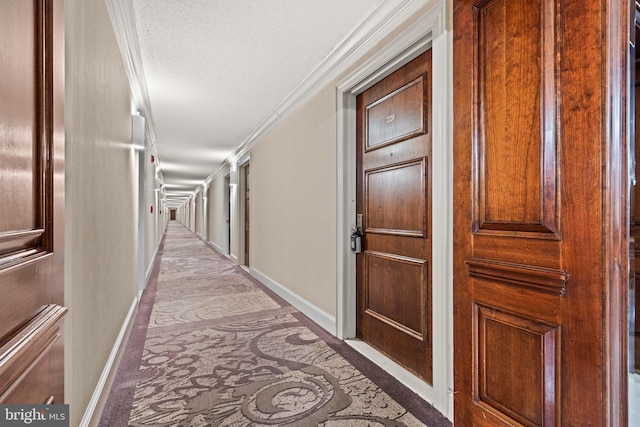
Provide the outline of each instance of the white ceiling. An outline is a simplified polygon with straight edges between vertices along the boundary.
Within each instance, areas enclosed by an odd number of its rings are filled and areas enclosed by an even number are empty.
[[[222,163],[331,52],[380,2],[370,0],[133,0],[136,28],[154,127],[157,150],[168,199],[190,193],[219,168]]]

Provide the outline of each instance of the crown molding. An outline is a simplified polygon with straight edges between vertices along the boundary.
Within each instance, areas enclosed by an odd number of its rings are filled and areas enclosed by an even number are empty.
[[[146,120],[145,138],[146,142],[151,148],[150,152],[158,159],[155,143],[154,123],[148,93],[143,64],[139,46],[132,0],[105,0],[117,43],[119,47],[123,61],[124,68],[129,81],[131,93],[135,107]]]
[[[397,4],[383,0],[379,0],[374,9],[357,24],[354,30],[349,33],[324,60],[313,69],[283,100],[268,116],[263,119],[232,153],[222,162],[221,166],[206,178],[205,182],[210,182],[248,152],[267,134],[299,107],[314,97],[318,92],[336,79],[411,16],[431,0],[413,0],[403,1]],[[138,40],[132,1],[128,0],[105,0],[107,6],[130,85],[134,103],[147,122],[147,132],[153,152],[159,162],[155,145],[154,124]]]
[[[233,163],[242,157],[266,135],[295,110],[315,96],[318,92],[336,79],[379,43],[418,10],[430,2],[430,0],[411,0],[395,4],[383,1],[379,1],[374,9],[358,23],[354,30],[349,33],[326,58],[311,71],[285,98],[247,137],[222,163],[220,167],[207,178],[208,182],[213,180]]]

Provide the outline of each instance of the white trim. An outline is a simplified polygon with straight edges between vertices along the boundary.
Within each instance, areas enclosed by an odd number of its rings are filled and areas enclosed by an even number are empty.
[[[426,383],[421,379],[406,369],[364,342],[357,339],[344,340],[347,344],[395,378],[408,388],[430,404],[433,404],[433,387]]]
[[[238,220],[236,231],[238,236],[238,260],[241,265],[247,265],[246,253],[248,249],[249,257],[249,264],[251,259],[251,245],[246,249],[246,214],[247,210],[246,203],[246,196],[247,184],[245,177],[245,172],[243,168],[251,166],[251,153],[245,153],[242,157],[237,160],[237,168],[236,166],[237,175],[236,180],[238,185],[236,187],[237,192],[236,203],[236,209]]]
[[[122,345],[125,343],[124,338],[131,322],[137,305],[138,299],[135,297],[126,316],[122,326],[97,384],[80,424],[81,427],[88,427],[104,390],[105,385],[112,370],[118,366],[114,366],[114,362]]]
[[[433,127],[432,196],[432,284],[433,324],[438,326],[433,328],[433,388],[432,399],[434,407],[450,419],[453,415],[453,340],[452,333],[453,315],[452,292],[452,211],[452,37],[446,26],[447,18],[447,0],[442,0],[383,48],[337,84],[337,237],[337,304],[336,335],[343,340],[355,337],[356,321],[356,277],[355,256],[350,252],[349,237],[355,222],[356,179],[355,134],[356,113],[355,108],[356,96],[367,88],[427,50],[432,48],[432,112]]]
[[[335,322],[335,318],[320,308],[301,297],[284,286],[253,267],[249,267],[247,270],[249,274],[267,287],[324,329],[333,334],[336,326]]]
[[[149,137],[144,139],[150,148],[149,153],[154,155],[159,162],[155,142],[154,123],[141,54],[139,46],[132,1],[128,0],[105,0],[106,5],[112,24],[130,86],[133,104],[132,113],[138,112],[146,119],[145,134]]]
[[[640,375],[633,373],[628,373],[628,404],[629,414],[628,412],[629,427],[640,427],[640,407],[637,402],[640,402]]]
[[[216,251],[222,255],[226,256],[222,247],[211,241],[207,241],[206,243],[212,248]]]
[[[222,173],[227,166],[245,154],[292,112],[315,96],[320,90],[328,85],[346,70],[353,66],[365,54],[373,49],[399,26],[431,0],[409,0],[398,3],[381,0],[368,15],[361,20],[354,30],[345,37],[330,54],[303,79],[298,85],[248,136],[207,180],[212,180]]]
[[[145,276],[145,283],[148,285],[149,280],[153,269],[154,263],[154,261],[157,255],[158,251],[159,248],[157,246],[156,248],[153,255],[150,259],[151,259],[151,262],[148,267]]]

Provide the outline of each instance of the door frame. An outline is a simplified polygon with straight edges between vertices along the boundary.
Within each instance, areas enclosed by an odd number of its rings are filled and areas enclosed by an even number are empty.
[[[430,386],[412,375],[401,372],[401,380],[414,391],[450,419],[453,415],[453,352],[452,217],[453,194],[452,183],[453,134],[452,129],[452,34],[448,24],[447,0],[441,0],[389,43],[337,84],[337,193],[336,242],[337,263],[336,336],[341,339],[348,340],[356,337],[356,268],[355,257],[350,250],[350,233],[355,224],[356,202],[356,96],[427,50],[432,48],[432,142],[432,269],[432,323],[440,326],[433,329],[433,385]]]
[[[238,193],[236,198],[238,221],[238,248],[237,261],[238,265],[248,267],[245,255],[247,249],[245,246],[246,236],[245,220],[246,208],[246,190],[245,173],[244,168],[250,165],[251,160],[249,152],[237,161],[236,174]],[[251,258],[251,247],[249,244],[249,263]]]
[[[136,262],[137,266],[137,281],[138,301],[146,286],[146,274],[147,270],[146,261],[146,220],[145,222],[147,208],[146,203],[146,161],[147,157],[146,153],[145,134],[145,118],[137,114],[132,114],[132,137],[131,148],[134,152],[134,162],[136,171],[133,175],[135,180],[134,189],[136,196],[134,201],[135,205],[135,212],[134,216],[136,224],[135,239],[137,258]]]
[[[224,191],[223,196],[224,211],[225,231],[224,247],[223,248],[224,254],[228,256],[230,255],[231,237],[231,172],[230,169],[228,174],[224,176],[223,191]]]

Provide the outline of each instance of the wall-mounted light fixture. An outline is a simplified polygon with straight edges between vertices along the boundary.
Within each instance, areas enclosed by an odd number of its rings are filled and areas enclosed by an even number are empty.
[[[146,147],[144,142],[145,136],[145,118],[137,114],[132,114],[132,148],[139,151],[144,151]]]

